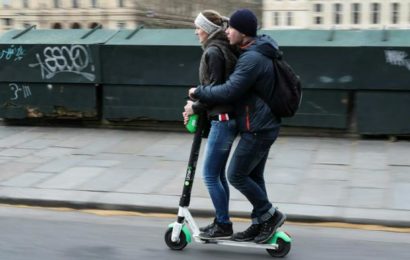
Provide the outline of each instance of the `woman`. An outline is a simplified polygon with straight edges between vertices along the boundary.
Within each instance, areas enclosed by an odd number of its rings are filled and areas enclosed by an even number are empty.
[[[206,239],[219,238],[217,239],[230,238],[233,232],[232,225],[229,215],[229,197],[230,195],[228,183],[226,178],[225,169],[231,147],[237,133],[236,124],[233,112],[235,108],[231,105],[221,105],[210,107],[203,103],[188,101],[183,114],[185,124],[187,123],[189,115],[197,113],[206,110],[210,123],[210,130],[204,156],[203,180],[208,190],[215,209],[215,218],[213,223],[201,229],[200,237]],[[195,33],[198,37],[204,51],[201,58],[199,70],[199,77],[201,85],[214,85],[223,83],[232,72],[236,63],[237,57],[229,43],[225,33],[225,31],[228,19],[221,16],[218,12],[211,10],[202,11],[196,18],[195,23],[196,28]]]

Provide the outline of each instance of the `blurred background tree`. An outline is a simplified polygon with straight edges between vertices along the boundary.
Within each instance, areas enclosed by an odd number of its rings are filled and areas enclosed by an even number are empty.
[[[236,0],[226,0],[222,1],[218,0],[175,0],[171,1],[157,0],[134,0],[133,2],[136,13],[136,24],[144,25],[147,28],[189,28],[193,27],[193,20],[200,11],[208,9],[213,9],[224,15],[229,17],[232,12],[240,8],[248,8],[254,11],[258,18],[261,19],[261,14],[262,0],[244,0],[240,1]]]

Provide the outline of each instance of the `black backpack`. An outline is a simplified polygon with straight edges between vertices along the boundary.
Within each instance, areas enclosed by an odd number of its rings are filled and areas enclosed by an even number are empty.
[[[269,91],[269,93],[264,93],[259,95],[270,108],[273,114],[278,117],[290,117],[294,116],[300,105],[302,98],[302,90],[300,78],[294,71],[291,67],[283,58],[283,53],[278,50],[275,53],[275,58],[272,59],[274,71],[275,71],[275,83],[273,87],[273,91]]]

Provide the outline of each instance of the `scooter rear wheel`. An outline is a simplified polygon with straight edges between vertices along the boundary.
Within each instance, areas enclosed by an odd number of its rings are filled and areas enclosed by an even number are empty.
[[[266,249],[269,254],[273,257],[282,257],[286,256],[289,252],[291,248],[291,243],[289,242],[287,242],[280,238],[277,239],[278,249]]]
[[[170,249],[175,250],[180,250],[184,249],[187,245],[188,243],[184,232],[181,231],[179,238],[179,241],[175,242],[174,243],[171,239],[172,235],[172,228],[169,228],[166,232],[164,237],[165,241],[165,242]]]

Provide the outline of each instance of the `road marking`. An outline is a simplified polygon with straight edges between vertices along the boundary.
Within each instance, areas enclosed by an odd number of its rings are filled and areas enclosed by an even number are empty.
[[[378,225],[368,224],[355,224],[351,223],[335,222],[327,222],[311,223],[295,222],[287,221],[286,224],[289,224],[301,226],[315,226],[322,227],[337,228],[352,229],[356,229],[372,231],[397,232],[395,233],[410,233],[410,228],[406,227],[391,227]]]
[[[166,218],[176,218],[176,214],[164,213],[148,213],[132,211],[116,210],[92,209],[77,209],[61,207],[46,207],[36,206],[20,205],[0,204],[0,207],[20,208],[37,209],[59,211],[66,212],[70,211],[74,211],[101,216],[130,216],[143,217]],[[366,224],[358,224],[338,222],[320,222],[316,223],[306,222],[300,222],[286,221],[286,225],[287,224],[298,226],[312,226],[334,228],[355,229],[373,231],[393,232],[398,233],[410,233],[410,228],[406,227],[391,227],[378,225]],[[234,222],[249,222],[248,218],[233,217],[230,219]]]

